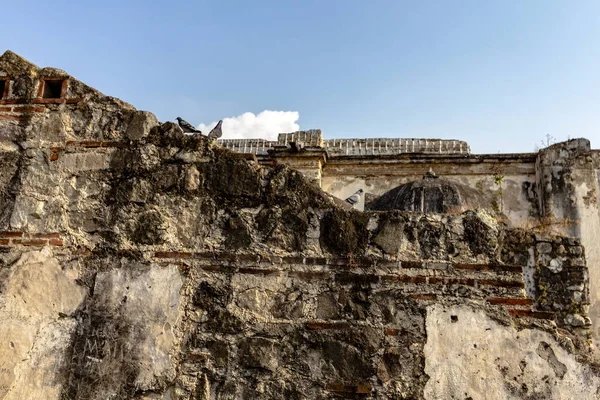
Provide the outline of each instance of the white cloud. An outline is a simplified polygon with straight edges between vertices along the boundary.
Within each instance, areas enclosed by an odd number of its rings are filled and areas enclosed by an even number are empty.
[[[222,139],[254,138],[258,138],[270,140],[277,140],[278,133],[284,133],[298,131],[300,128],[298,123],[299,115],[298,111],[277,111],[265,110],[257,114],[247,112],[241,115],[234,117],[224,118],[222,127],[223,135]],[[207,124],[200,124],[197,128],[201,130],[204,134],[208,134],[213,127],[217,125],[217,121]]]

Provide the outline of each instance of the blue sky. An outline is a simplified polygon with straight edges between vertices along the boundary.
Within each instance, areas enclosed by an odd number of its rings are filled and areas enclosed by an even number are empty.
[[[86,2],[34,0],[4,3],[0,52],[9,48],[38,65],[59,67],[105,93],[120,98],[141,109],[152,111],[163,121],[181,116],[198,126],[229,116],[243,125],[241,114],[272,110],[297,112],[263,115],[263,121],[246,130],[245,135],[256,134],[256,129],[275,129],[296,124],[302,129],[321,128],[326,137],[435,137],[467,140],[475,153],[532,152],[548,134],[559,140],[587,136],[595,148],[600,147],[600,1],[424,1],[420,2],[331,0],[265,1],[116,1]]]

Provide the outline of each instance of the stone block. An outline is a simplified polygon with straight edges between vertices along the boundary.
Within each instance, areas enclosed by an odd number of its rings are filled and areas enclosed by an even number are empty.
[[[146,136],[150,133],[151,129],[159,125],[159,123],[155,115],[149,112],[145,111],[136,111],[131,118],[126,133],[127,137],[131,140],[138,140]]]

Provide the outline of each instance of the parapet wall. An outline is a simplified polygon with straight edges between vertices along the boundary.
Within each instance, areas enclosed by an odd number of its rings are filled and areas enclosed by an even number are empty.
[[[427,139],[395,138],[397,139],[381,138],[368,138],[364,139],[330,139],[324,141],[324,147],[330,157],[343,156],[361,156],[370,155],[378,156],[408,154],[425,154],[456,155],[454,154],[466,155],[470,154],[470,147],[466,142],[457,140]]]
[[[456,140],[395,138],[397,139],[381,138],[351,139],[332,139],[324,140],[320,130],[293,132],[279,134],[277,141],[270,141],[259,139],[229,139],[219,140],[220,144],[232,151],[260,155],[267,155],[269,151],[279,147],[289,147],[289,142],[294,142],[304,147],[323,148],[327,153],[328,157],[351,156],[384,156],[389,155],[412,154],[470,155],[470,148],[467,142]]]

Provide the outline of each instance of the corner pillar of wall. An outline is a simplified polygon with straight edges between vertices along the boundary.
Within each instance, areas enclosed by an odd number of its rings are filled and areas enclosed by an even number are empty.
[[[587,139],[574,139],[566,142],[558,143],[541,150],[538,154],[536,164],[537,191],[541,226],[546,227],[549,234],[561,234],[572,237],[579,238],[585,250],[585,256],[589,274],[589,315],[592,322],[591,333],[593,342],[596,348],[596,357],[600,359],[600,246],[597,240],[600,236],[599,181],[599,172],[594,161],[594,155]]]
[[[323,167],[326,163],[327,158],[326,151],[322,149],[317,149],[311,150],[307,149],[303,149],[303,151],[297,153],[289,152],[290,151],[276,153],[272,156],[278,164],[283,164],[302,173],[306,178],[321,188],[322,174]]]

